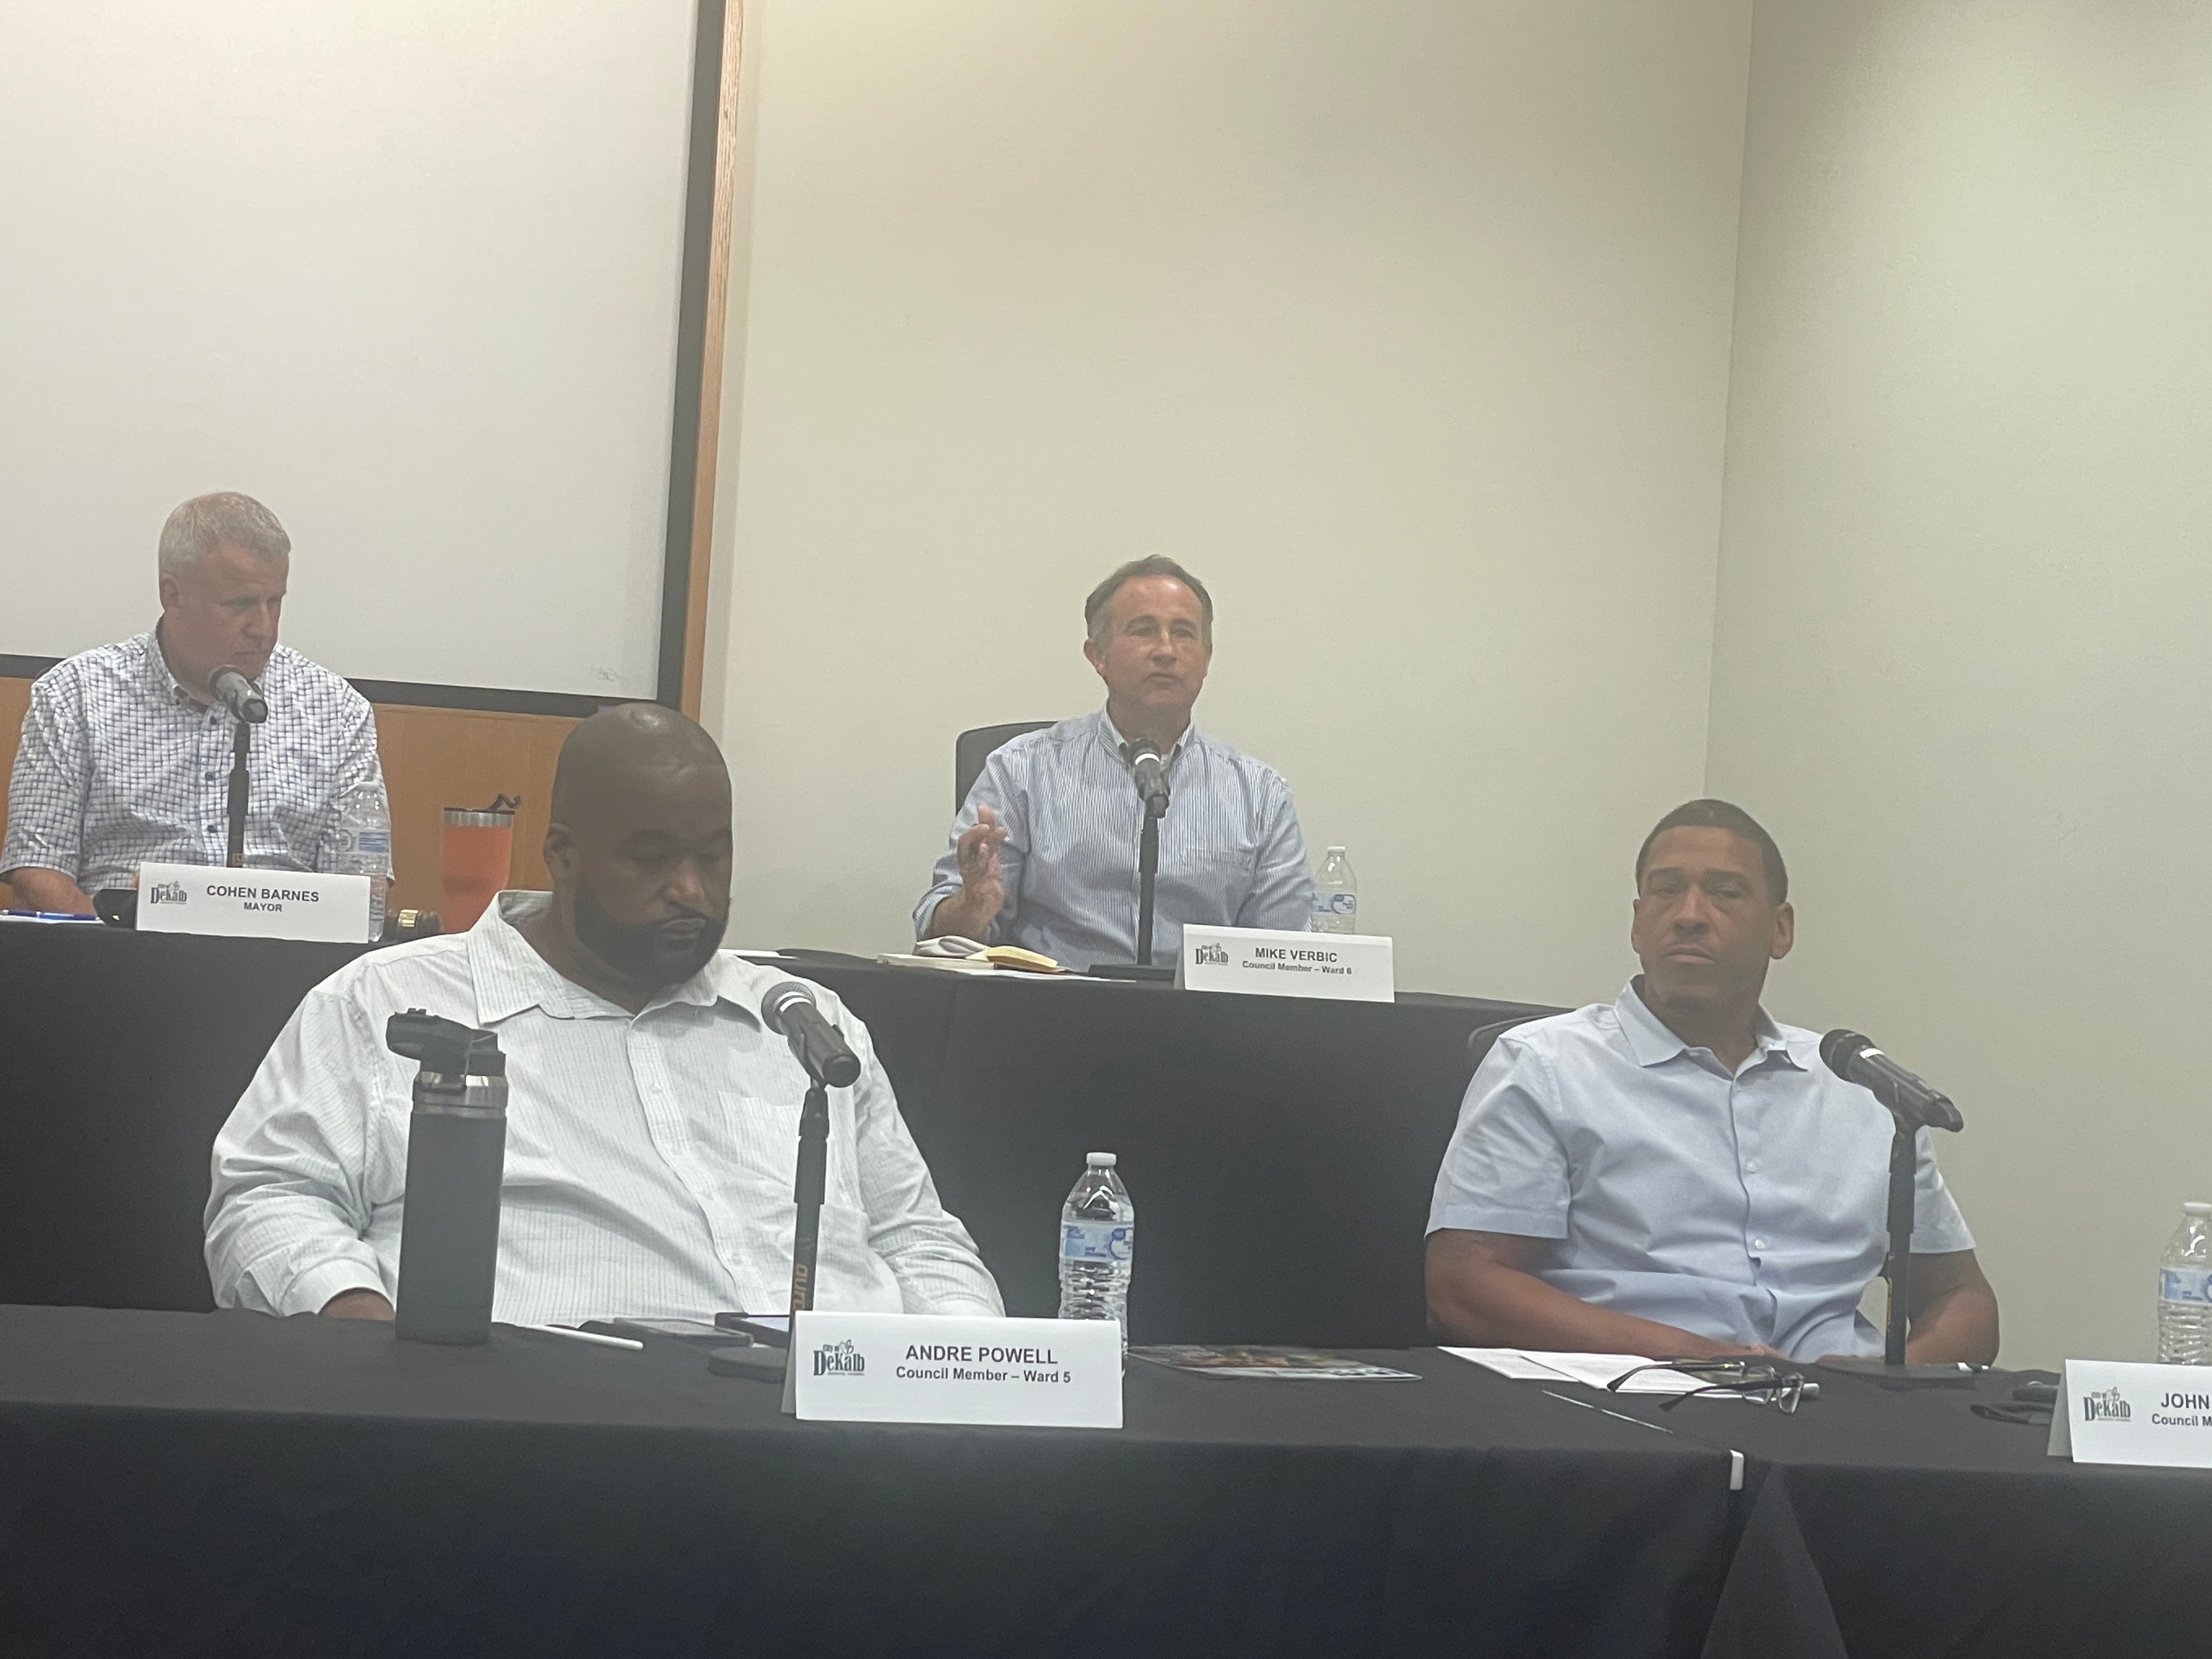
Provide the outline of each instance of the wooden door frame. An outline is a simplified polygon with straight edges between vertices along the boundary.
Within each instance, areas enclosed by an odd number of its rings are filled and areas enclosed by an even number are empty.
[[[702,694],[735,186],[744,0],[698,0],[675,392],[667,506],[657,701],[697,719]]]

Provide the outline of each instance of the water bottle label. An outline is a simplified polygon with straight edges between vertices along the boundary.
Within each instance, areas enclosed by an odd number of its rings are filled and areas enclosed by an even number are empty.
[[[1132,1260],[1134,1223],[1088,1222],[1063,1222],[1061,1255],[1063,1261],[1127,1263]]]
[[[1313,902],[1313,910],[1316,915],[1351,916],[1357,913],[1357,895],[1346,892],[1317,892]]]
[[[2164,1301],[2212,1305],[2212,1270],[2162,1268],[2160,1274],[2160,1299]]]
[[[363,830],[357,832],[353,838],[356,848],[362,853],[388,854],[390,848],[390,836],[388,830]]]

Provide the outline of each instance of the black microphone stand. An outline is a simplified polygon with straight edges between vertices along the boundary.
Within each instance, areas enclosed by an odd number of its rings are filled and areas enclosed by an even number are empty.
[[[1139,860],[1139,907],[1137,945],[1137,964],[1148,967],[1153,964],[1156,888],[1158,856],[1159,821],[1166,802],[1158,796],[1146,799],[1140,837]]]
[[[789,1311],[794,1314],[812,1310],[818,1249],[819,1216],[824,1200],[829,1125],[827,1087],[819,1078],[811,1078],[801,1111],[794,1195],[796,1206],[792,1283]]]
[[[1139,845],[1139,887],[1135,963],[1095,963],[1087,969],[1090,975],[1128,980],[1171,981],[1175,976],[1174,966],[1157,964],[1153,962],[1159,822],[1168,807],[1168,798],[1164,794],[1146,797]]]
[[[1889,1158],[1887,1207],[1887,1249],[1881,1275],[1887,1284],[1884,1354],[1881,1359],[1847,1358],[1822,1361],[1823,1368],[1868,1377],[1892,1389],[1973,1386],[1973,1372],[1953,1362],[1907,1364],[1905,1352],[1911,1304],[1911,1240],[1914,1222],[1917,1130],[1925,1126],[1892,1101],[1883,1100],[1893,1115],[1893,1131]]]
[[[252,726],[245,718],[234,716],[232,768],[228,777],[227,867],[243,868],[245,865],[245,839],[250,781],[247,768]]]

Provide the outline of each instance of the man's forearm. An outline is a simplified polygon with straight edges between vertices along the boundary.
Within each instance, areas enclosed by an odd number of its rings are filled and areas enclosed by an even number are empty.
[[[394,1308],[380,1291],[363,1288],[343,1291],[329,1299],[319,1310],[320,1316],[327,1318],[381,1321],[392,1321],[396,1316]]]
[[[92,898],[68,875],[59,871],[32,866],[16,869],[6,878],[21,908],[76,914],[92,914]]]
[[[1994,1293],[1984,1285],[1967,1285],[1948,1291],[1924,1305],[1911,1323],[1906,1347],[1907,1361],[1916,1363],[1965,1362],[1985,1365],[1994,1361],[1999,1346],[1998,1310]]]
[[[1655,1358],[1746,1352],[1741,1346],[1719,1342],[1675,1327],[1590,1304],[1518,1270],[1494,1266],[1474,1273],[1431,1272],[1428,1281],[1431,1328],[1447,1339],[1475,1346],[1510,1346],[1544,1351],[1642,1354]]]
[[[957,935],[987,942],[983,936],[995,917],[977,915],[981,906],[965,889],[939,902],[932,914],[926,938]]]

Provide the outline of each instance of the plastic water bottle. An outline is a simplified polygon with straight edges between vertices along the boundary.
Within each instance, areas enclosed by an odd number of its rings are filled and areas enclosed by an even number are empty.
[[[370,878],[370,899],[368,942],[374,943],[382,938],[391,866],[389,810],[381,783],[367,780],[354,784],[341,796],[337,805],[337,849],[331,872],[368,875]]]
[[[1127,1348],[1127,1293],[1133,1269],[1134,1206],[1116,1170],[1117,1155],[1109,1152],[1087,1153],[1087,1166],[1064,1202],[1060,1218],[1060,1301],[1058,1317],[1064,1319],[1112,1319],[1120,1322],[1122,1346]]]
[[[1310,926],[1310,932],[1350,934],[1358,933],[1358,891],[1356,878],[1342,846],[1328,847],[1321,870],[1316,878],[1316,893]]]
[[[2161,1261],[2158,1312],[2158,1359],[2165,1364],[2212,1364],[2212,1203],[2186,1202],[2182,1224],[2169,1241]]]

